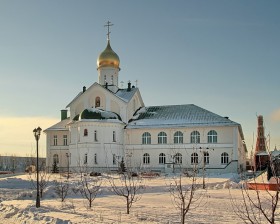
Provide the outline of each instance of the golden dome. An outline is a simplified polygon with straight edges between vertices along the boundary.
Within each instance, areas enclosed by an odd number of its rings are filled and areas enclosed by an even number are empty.
[[[108,40],[107,46],[105,50],[100,54],[97,60],[97,67],[98,69],[102,67],[112,67],[120,69],[119,67],[120,63],[119,57],[118,56],[112,49],[110,45],[110,40]]]

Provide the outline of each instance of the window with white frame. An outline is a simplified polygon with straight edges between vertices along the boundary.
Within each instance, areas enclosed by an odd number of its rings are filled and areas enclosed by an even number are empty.
[[[88,130],[86,129],[84,129],[84,136],[88,136]]]
[[[63,135],[63,145],[66,146],[67,144],[67,135]]]
[[[53,157],[53,164],[58,164],[59,163],[59,159],[58,154],[54,154]]]
[[[198,164],[198,154],[196,153],[192,153],[191,156],[191,164]]]
[[[113,142],[116,142],[116,133],[117,132],[113,131]]]
[[[150,164],[150,155],[147,153],[146,152],[143,156],[143,164]]]
[[[203,157],[204,160],[204,164],[206,164],[204,165],[209,164],[209,153],[208,152],[204,152],[203,154],[204,158]]]
[[[117,164],[116,163],[116,156],[117,155],[113,154],[113,165]]]
[[[159,156],[159,164],[165,164],[166,162],[166,155],[164,153],[160,153]]]
[[[229,160],[229,158],[228,153],[225,152],[221,154],[221,164],[228,164]]]
[[[208,139],[208,143],[217,143],[217,132],[214,130],[210,130],[212,131],[209,131],[207,135]]]
[[[158,144],[167,144],[167,134],[164,132],[160,132],[158,135]]]
[[[97,131],[95,129],[94,134],[94,141],[97,142],[98,141],[97,136]]]
[[[144,132],[142,135],[142,144],[151,144],[151,134],[148,132]]]
[[[100,97],[97,96],[95,99],[95,108],[100,107]]]
[[[97,164],[98,164],[97,155],[97,153],[95,153],[94,156],[94,163]]]
[[[54,135],[53,138],[53,145],[56,146],[57,146],[57,135]]]
[[[176,133],[175,131],[174,138],[174,143],[177,144],[182,144],[183,142],[183,133],[181,131],[177,131]]]
[[[84,156],[84,164],[87,164],[88,162],[88,156],[87,152]]]
[[[180,153],[176,153],[174,156],[174,163],[177,164],[182,164],[182,154]]]
[[[198,131],[194,131],[192,132],[190,138],[191,136],[191,143],[200,143],[200,133]]]

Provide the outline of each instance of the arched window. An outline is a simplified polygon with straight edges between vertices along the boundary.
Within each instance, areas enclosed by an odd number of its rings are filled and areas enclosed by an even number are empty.
[[[142,144],[151,144],[151,134],[148,132],[146,132],[142,134]]]
[[[150,155],[147,153],[146,152],[143,156],[143,164],[150,164]]]
[[[88,156],[87,152],[84,156],[84,164],[87,164],[88,162]]]
[[[177,131],[176,133],[175,131],[174,138],[174,143],[177,144],[182,144],[183,142],[183,133],[179,131]]]
[[[59,159],[58,154],[54,154],[53,157],[53,164],[58,164],[59,163]]]
[[[174,157],[174,163],[177,164],[182,164],[182,154],[178,153],[176,153]]]
[[[95,108],[100,107],[100,97],[96,97],[95,100]]]
[[[208,143],[217,143],[217,132],[214,130],[210,130],[212,131],[209,131],[207,135],[208,137]]]
[[[207,152],[205,152],[203,153],[204,157],[204,164],[209,164],[209,153]]]
[[[158,144],[167,144],[167,134],[164,132],[160,132],[158,135]]]
[[[221,164],[228,164],[229,160],[229,158],[228,153],[225,152],[221,154]]]
[[[86,129],[84,129],[84,136],[88,136],[88,130]]]
[[[191,164],[197,164],[198,162],[198,154],[196,153],[192,153],[191,156]]]
[[[191,143],[200,143],[200,133],[197,131],[193,131],[191,134]]]
[[[164,153],[160,153],[159,156],[159,164],[165,164],[166,160],[166,155]]]

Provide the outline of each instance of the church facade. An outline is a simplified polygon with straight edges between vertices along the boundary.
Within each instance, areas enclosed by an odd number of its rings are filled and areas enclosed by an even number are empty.
[[[183,170],[190,170],[194,169],[201,171],[219,173],[237,173],[245,170],[246,155],[247,151],[241,125],[231,120],[227,117],[223,117],[192,104],[155,106],[145,106],[139,89],[129,82],[126,88],[120,88],[118,82],[120,67],[120,61],[118,55],[112,50],[108,31],[107,45],[105,49],[99,56],[97,60],[98,82],[93,83],[89,88],[83,87],[82,91],[61,112],[61,121],[44,130],[47,139],[46,150],[46,165],[50,171],[55,163],[61,171],[70,170],[74,172],[84,167],[92,171],[113,171],[118,170],[121,161],[125,161],[125,166],[135,171],[177,172]]]

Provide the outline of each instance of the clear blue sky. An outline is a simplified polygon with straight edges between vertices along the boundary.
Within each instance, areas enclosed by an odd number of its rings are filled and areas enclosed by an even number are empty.
[[[15,152],[19,154],[28,153],[35,143],[31,128],[41,125],[44,130],[60,118],[60,112],[76,95],[84,86],[88,86],[97,81],[96,60],[99,54],[106,47],[106,30],[103,25],[109,20],[114,24],[111,30],[111,46],[121,59],[120,81],[138,81],[145,105],[195,104],[222,116],[226,116],[242,125],[248,149],[252,149],[254,132],[256,135],[257,115],[264,115],[266,131],[271,136],[270,141],[271,148],[280,148],[280,15],[280,1],[246,1],[242,0],[228,1],[183,0],[179,1],[151,0],[133,1],[129,0],[111,1],[34,0],[0,0],[0,92],[1,96],[0,117],[0,140],[6,142],[0,146],[0,154]],[[45,135],[40,143],[44,149]],[[12,120],[14,125],[6,125]],[[24,142],[20,136],[26,136]]]

